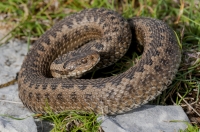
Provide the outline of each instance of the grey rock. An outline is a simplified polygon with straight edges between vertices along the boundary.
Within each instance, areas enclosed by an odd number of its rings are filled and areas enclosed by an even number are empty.
[[[19,118],[17,119],[15,119],[7,117],[0,117],[0,132],[37,132],[37,128],[34,121],[33,117],[29,116],[31,117],[21,116],[12,116],[15,118]],[[17,120],[19,119],[23,119],[21,120]],[[21,118],[26,118],[24,119]]]
[[[34,114],[28,110],[22,103],[18,96],[18,86],[16,83],[15,85],[11,85],[7,87],[3,88],[0,89],[0,132],[36,132],[37,128],[33,118],[31,115]],[[19,70],[21,66],[22,62],[23,59],[27,52],[27,44],[22,44],[22,42],[20,41],[14,40],[16,41],[9,41],[9,43],[4,45],[0,46],[0,55],[1,53],[0,62],[0,84],[3,84],[15,78],[16,74]],[[4,116],[9,116],[17,118],[25,118],[27,119],[19,120],[6,117]]]
[[[141,107],[124,114],[113,116],[105,117],[101,117],[101,119],[105,119],[101,125],[104,131],[107,132],[177,132],[181,129],[186,129],[187,125],[181,121],[189,121],[188,117],[180,106],[163,106],[145,105]]]
[[[122,127],[120,127],[122,126],[115,121],[111,119],[113,118],[111,117],[109,117],[105,116],[98,119],[99,120],[103,120],[102,124],[101,125],[102,129],[106,132],[128,132],[128,130],[127,130]]]

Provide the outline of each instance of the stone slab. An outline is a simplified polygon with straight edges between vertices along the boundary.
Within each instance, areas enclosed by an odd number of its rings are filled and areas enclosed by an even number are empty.
[[[186,124],[181,121],[189,121],[188,117],[180,106],[165,106],[149,105],[145,105],[141,107],[124,114],[119,115],[115,116],[103,117],[100,118],[104,119],[103,123],[101,125],[104,131],[107,132],[178,132],[180,128],[181,129],[184,129],[183,130],[187,128]],[[177,122],[172,122],[174,121],[179,121]]]

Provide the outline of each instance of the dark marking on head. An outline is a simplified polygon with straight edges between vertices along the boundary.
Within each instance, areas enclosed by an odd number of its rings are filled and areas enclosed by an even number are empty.
[[[74,51],[68,53],[69,57],[70,55],[74,57],[79,55],[79,52],[72,52]]]
[[[71,61],[66,61],[63,65],[64,70],[65,69],[69,63]],[[74,68],[72,67],[69,69],[74,70]]]
[[[28,97],[29,100],[32,100],[33,94],[32,92],[29,92]]]

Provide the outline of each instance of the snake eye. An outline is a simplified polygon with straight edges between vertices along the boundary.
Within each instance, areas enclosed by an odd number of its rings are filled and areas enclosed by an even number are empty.
[[[84,64],[87,63],[87,59],[83,58],[85,59],[83,59],[80,61]]]

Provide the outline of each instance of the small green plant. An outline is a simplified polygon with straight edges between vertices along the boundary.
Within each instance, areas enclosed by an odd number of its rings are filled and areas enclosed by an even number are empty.
[[[200,132],[200,130],[198,126],[196,125],[191,125],[190,123],[186,122],[187,128],[184,130],[179,130],[179,132]]]
[[[50,131],[53,132],[90,132],[94,132],[101,131],[101,127],[100,126],[101,122],[102,121],[98,120],[99,115],[96,115],[96,114],[92,112],[74,111],[64,111],[60,113],[55,113],[48,107],[46,107],[46,113],[48,113],[39,117],[42,119],[48,120],[54,123],[54,128]]]

